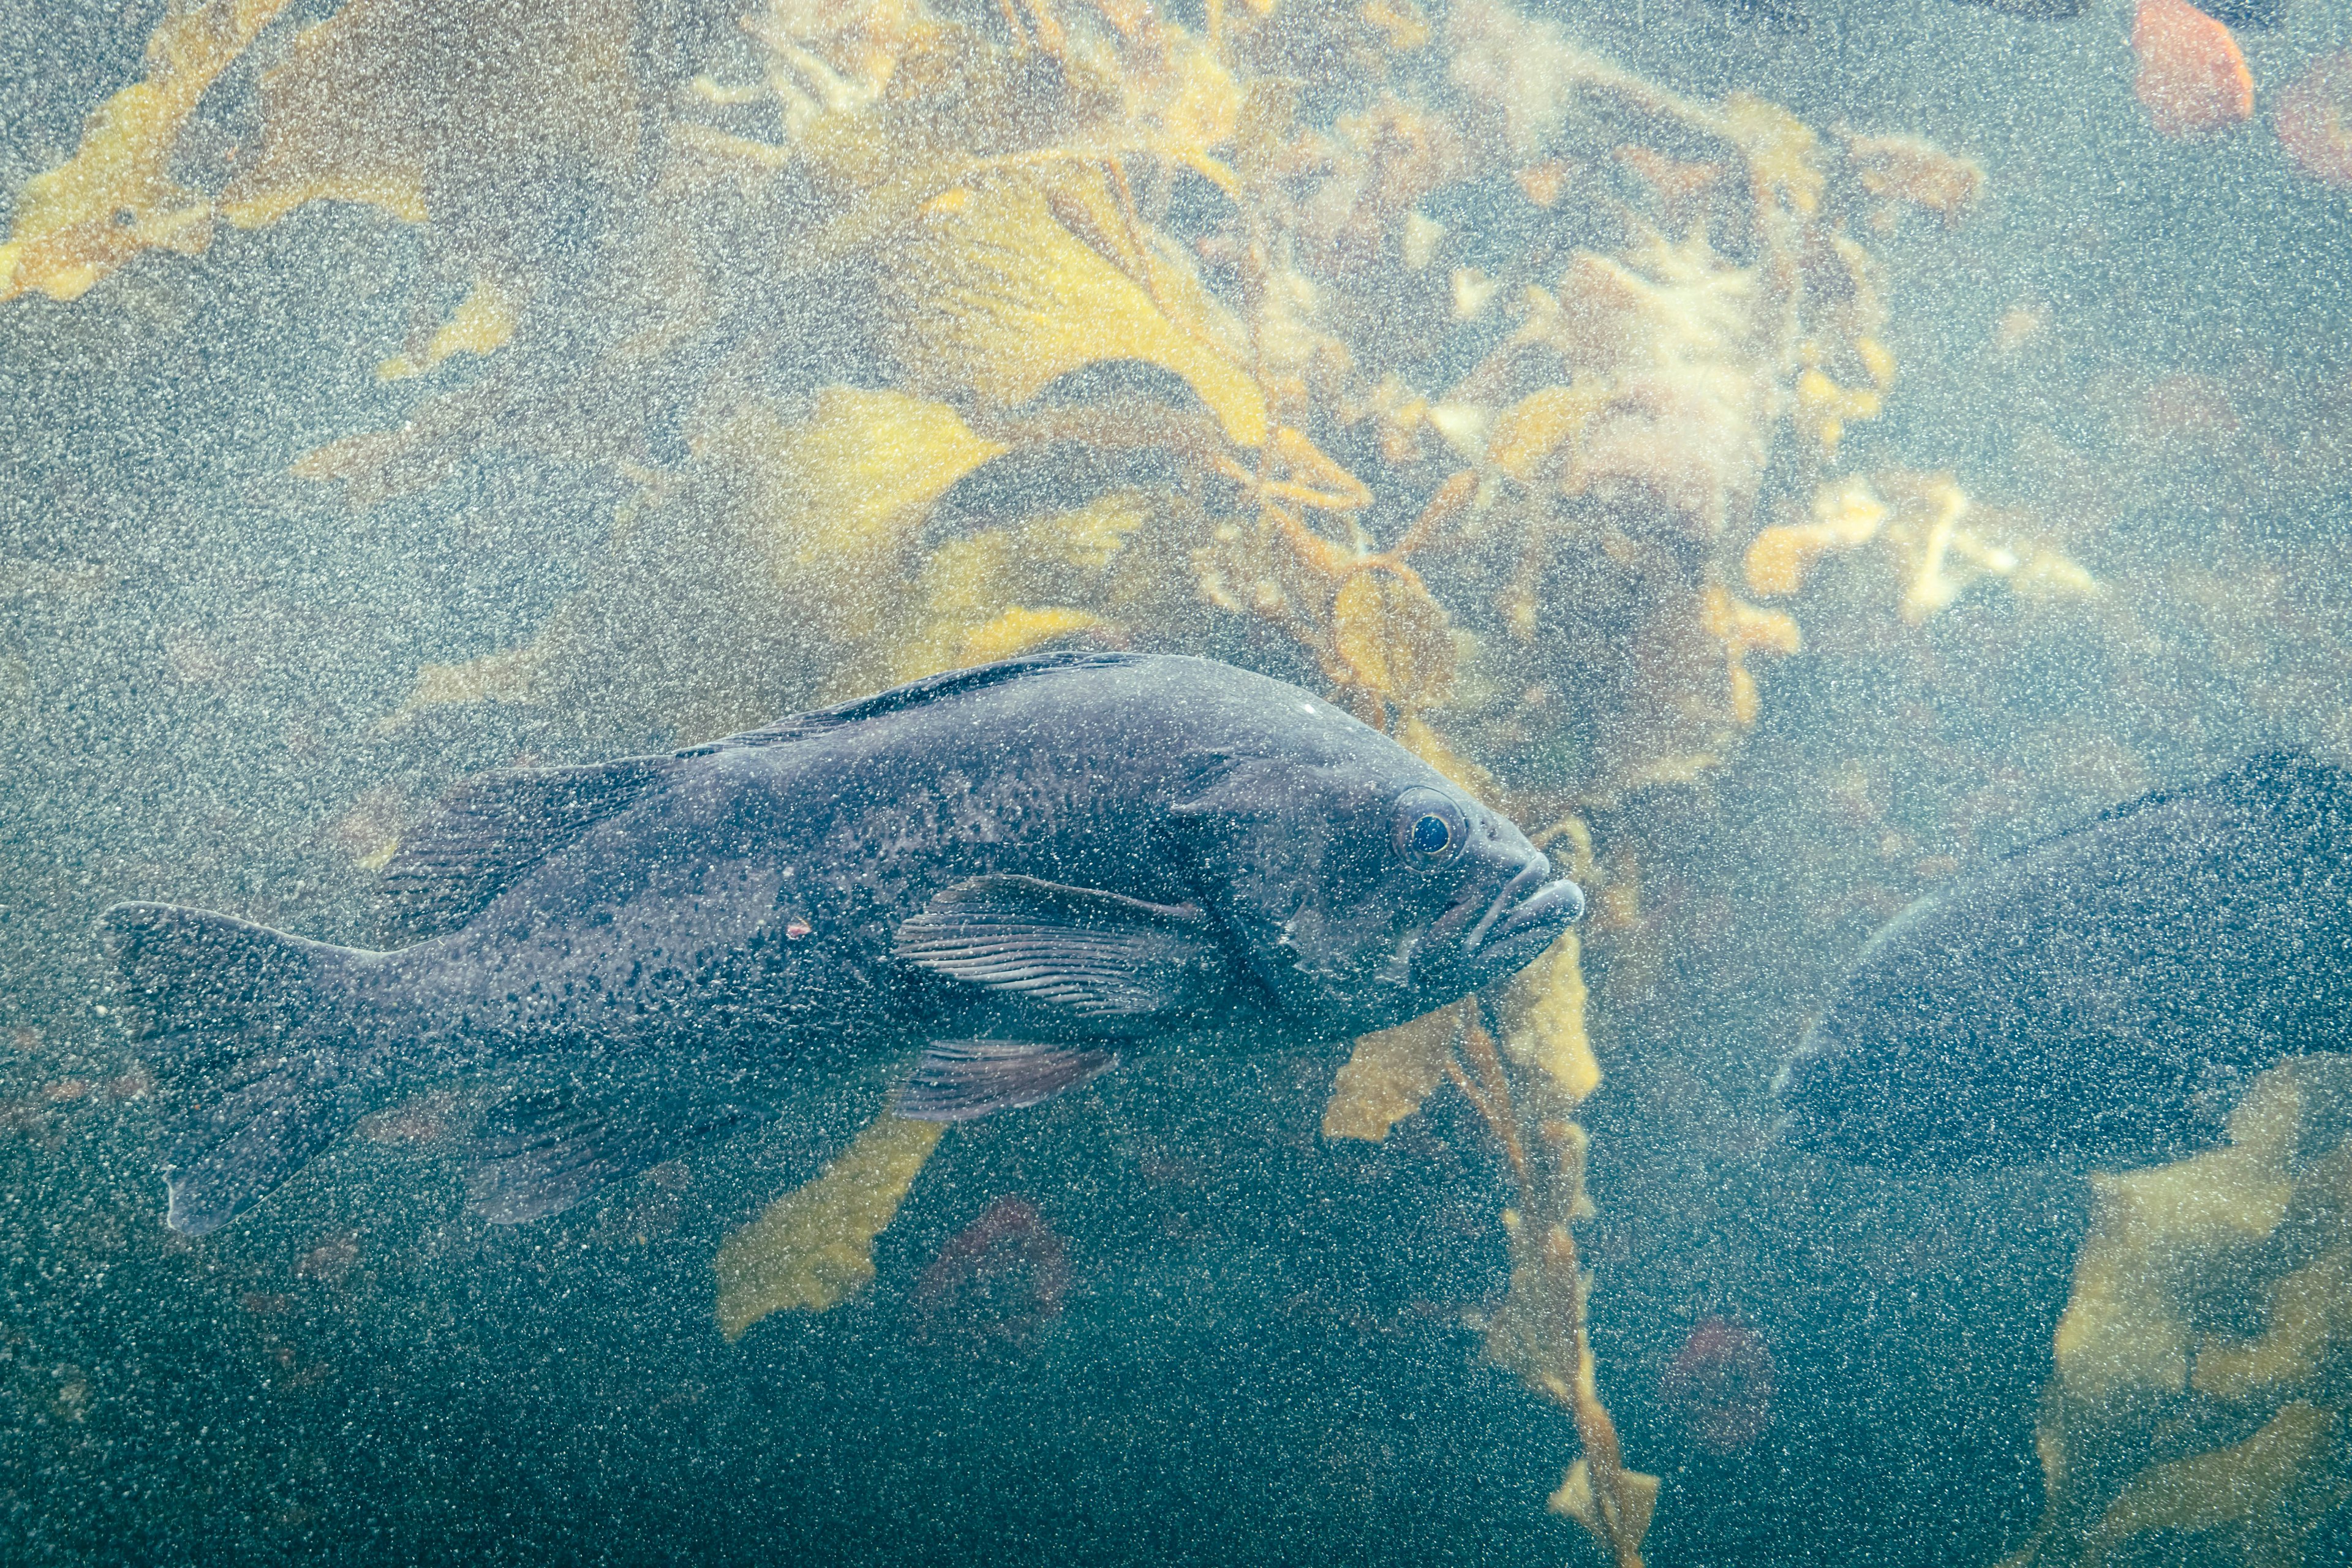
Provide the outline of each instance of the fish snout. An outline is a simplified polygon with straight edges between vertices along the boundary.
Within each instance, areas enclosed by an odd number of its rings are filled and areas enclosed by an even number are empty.
[[[1549,859],[1538,852],[1502,886],[1486,912],[1463,940],[1465,954],[1477,955],[1502,948],[1520,939],[1540,934],[1546,946],[1582,915],[1586,901],[1580,887],[1570,878],[1552,879]],[[1540,949],[1531,945],[1528,957]]]

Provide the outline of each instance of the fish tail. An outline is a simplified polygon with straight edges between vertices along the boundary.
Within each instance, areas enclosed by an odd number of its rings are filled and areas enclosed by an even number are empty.
[[[168,1226],[185,1235],[201,1236],[217,1228],[294,1173],[368,1110],[347,1009],[332,1005],[348,988],[350,965],[363,952],[299,938],[218,913],[161,903],[124,903],[107,908],[99,920],[100,936],[121,977],[137,1032],[167,1092],[167,1148],[162,1169],[169,1190]]]

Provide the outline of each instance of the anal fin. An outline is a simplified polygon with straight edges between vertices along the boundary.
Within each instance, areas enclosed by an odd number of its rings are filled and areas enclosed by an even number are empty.
[[[892,1113],[906,1121],[967,1121],[996,1111],[1034,1106],[1087,1082],[1117,1063],[1116,1051],[1021,1041],[965,1039],[932,1041],[893,1101]]]
[[[468,1159],[469,1209],[494,1224],[520,1224],[565,1211],[613,1179],[635,1173],[746,1122],[764,1120],[768,1112],[752,1105],[676,1093],[625,1096],[601,1094],[575,1083],[515,1094],[494,1107],[473,1142]]]

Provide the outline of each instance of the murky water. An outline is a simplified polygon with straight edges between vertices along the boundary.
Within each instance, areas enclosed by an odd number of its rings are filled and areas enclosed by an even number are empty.
[[[2097,0],[2071,18],[1828,0],[1125,6],[605,0],[536,8],[400,0],[36,7],[0,47],[0,186],[16,193],[0,327],[0,1561],[1596,1562],[1895,1563],[2352,1562],[2352,1245],[2325,1073],[2307,1071],[2288,1152],[2193,1170],[2127,1236],[2082,1168],[1851,1166],[1781,1147],[1767,1086],[1873,931],[1919,894],[2106,807],[2271,749],[2352,763],[2352,72],[2345,0],[2285,0],[2280,26],[2134,37],[2134,6]],[[223,1230],[168,1230],[158,1160],[192,1093],[137,1037],[94,930],[110,903],[164,900],[358,947],[391,942],[377,872],[467,775],[679,747],[963,664],[1059,646],[1202,653],[1294,681],[1373,722],[1518,821],[1593,895],[1580,948],[1533,993],[1496,987],[1378,1115],[1343,1089],[1351,1044],[1150,1051],[1050,1103],[950,1128],[880,1227],[835,1226],[872,1280],[720,1332],[719,1248],[853,1145],[903,1060],[812,1072],[776,1121],[627,1173],[561,1215],[506,1226],[467,1206],[474,1085],[432,1085],[383,1108]],[[1648,1529],[1573,1519],[1574,1362],[1509,1348],[1519,1300],[1583,1321],[1627,1475],[1660,1478]],[[1498,1129],[1538,1144],[1571,1114],[1591,1140],[1583,1180],[1522,1185]],[[1572,1232],[1589,1304],[1508,1236]]]

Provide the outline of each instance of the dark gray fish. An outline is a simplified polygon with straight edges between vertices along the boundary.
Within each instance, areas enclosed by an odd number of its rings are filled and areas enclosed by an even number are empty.
[[[1297,688],[1200,658],[1066,653],[953,673],[671,755],[488,775],[463,784],[385,869],[419,942],[394,952],[331,947],[203,910],[148,903],[113,906],[100,923],[178,1112],[164,1167],[173,1228],[202,1235],[252,1204],[397,1091],[426,1078],[538,1062],[556,1079],[502,1106],[477,1146],[476,1206],[505,1222],[558,1211],[604,1180],[657,1163],[696,1140],[776,1112],[772,1068],[916,1058],[895,1103],[899,1115],[952,1121],[1043,1100],[1108,1067],[1126,1043],[1174,1036],[1221,1037],[1253,1048],[1347,1037],[1416,1016],[1525,966],[1581,913],[1583,896],[1517,829],[1386,737]]]
[[[2126,1164],[2168,1160],[2221,1141],[2223,1117],[2250,1077],[2290,1055],[2352,1047],[2352,775],[2305,757],[2261,757],[2195,787],[2146,796],[1946,887],[1906,910],[1870,941],[1843,991],[1775,1083],[1797,1143],[1863,1161],[1915,1157],[2011,1163],[2056,1159]]]
[[[2284,25],[2287,0],[2189,0],[2198,8],[2231,27],[2242,30],[2275,30]],[[2082,16],[2089,7],[2090,0],[1960,0],[1963,4],[2033,20],[2062,20]],[[1750,11],[1783,25],[1802,24],[1810,19],[1812,8],[1806,0],[1723,0],[1731,9]]]

